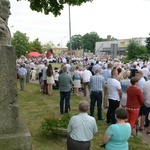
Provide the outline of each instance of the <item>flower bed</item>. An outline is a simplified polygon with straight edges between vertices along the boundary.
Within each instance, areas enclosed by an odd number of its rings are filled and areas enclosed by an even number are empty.
[[[42,129],[45,134],[52,137],[60,135],[65,132],[66,132],[66,129],[68,125],[70,119],[70,115],[68,114],[64,114],[59,117],[53,116],[49,116],[45,117],[42,123]]]

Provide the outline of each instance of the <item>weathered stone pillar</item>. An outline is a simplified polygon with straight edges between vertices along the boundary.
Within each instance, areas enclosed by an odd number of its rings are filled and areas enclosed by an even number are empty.
[[[16,56],[15,49],[11,46],[0,46],[0,149],[5,150],[32,150],[31,137],[30,133],[24,122],[19,120],[18,106],[17,93],[17,81],[16,62]]]
[[[18,120],[19,122],[18,115],[18,111],[17,96],[16,69],[16,57],[14,48],[11,46],[3,46],[1,47],[0,48],[0,81],[1,85],[0,86],[0,134],[7,134],[16,132],[16,131],[18,127]]]
[[[7,22],[10,14],[10,4],[9,0],[0,0],[0,150],[32,150],[31,137],[30,133],[24,122],[20,121],[19,118],[18,108],[17,91],[17,80],[16,61],[16,53],[14,47],[11,46],[11,38],[10,31],[7,25]]]

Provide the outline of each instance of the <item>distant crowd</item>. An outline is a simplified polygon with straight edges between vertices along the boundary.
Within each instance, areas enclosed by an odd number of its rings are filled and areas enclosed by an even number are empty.
[[[138,123],[139,125],[138,130],[142,131],[146,131],[146,135],[150,135],[150,94],[149,90],[150,86],[150,61],[143,62],[142,60],[138,59],[134,62],[123,64],[120,60],[104,59],[100,60],[96,57],[90,57],[80,58],[76,60],[62,57],[55,61],[61,63],[61,68],[55,67],[53,68],[52,62],[47,59],[36,59],[29,60],[25,58],[17,60],[17,72],[21,90],[24,90],[26,82],[27,84],[31,80],[39,80],[40,86],[40,91],[44,94],[48,94],[50,97],[53,93],[53,89],[60,89],[60,114],[68,113],[70,109],[71,92],[78,96],[82,95],[90,99],[90,116],[95,117],[94,112],[96,102],[97,104],[97,120],[101,121],[105,120],[102,114],[102,108],[107,109],[106,122],[109,124],[126,124],[127,121],[131,126],[122,129],[118,127],[124,134],[123,138],[127,140],[129,135],[126,131],[129,133],[131,128],[132,132],[136,127]],[[116,139],[119,134],[116,129],[112,125],[106,132],[103,141],[104,145],[110,149],[113,140],[112,130],[116,131],[115,133]],[[72,141],[78,141],[83,140],[80,138],[78,139],[79,134],[75,135],[73,133],[73,128],[69,127],[68,132],[70,133],[70,137],[68,138],[68,142],[77,145]],[[123,114],[118,114],[118,118],[115,114],[121,111]],[[118,110],[121,106],[122,110]],[[96,128],[94,132],[98,132]],[[87,109],[86,111],[83,113],[87,113]],[[126,111],[128,115],[125,115]],[[85,105],[88,106],[87,102]]]

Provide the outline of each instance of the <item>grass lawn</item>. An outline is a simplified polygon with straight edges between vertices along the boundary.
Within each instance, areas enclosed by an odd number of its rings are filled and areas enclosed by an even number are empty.
[[[53,90],[53,96],[43,95],[43,94],[39,92],[40,87],[38,84],[28,83],[26,87],[25,91],[18,91],[18,92],[19,114],[21,119],[25,120],[26,123],[30,131],[32,137],[32,141],[34,149],[35,150],[66,150],[66,142],[60,138],[54,139],[56,138],[51,139],[46,137],[42,134],[41,126],[41,123],[44,117],[50,115],[55,115],[59,116],[60,115],[59,110],[59,90]],[[97,122],[97,123],[99,130],[99,132],[95,134],[93,139],[91,143],[91,150],[99,150],[103,148],[100,148],[102,137],[104,133],[108,126],[105,122],[106,121]],[[147,145],[148,144],[142,143],[142,139],[135,137],[134,138],[130,138],[129,142],[130,150],[147,150],[149,149]],[[71,115],[77,114],[78,112],[78,102],[86,98],[75,96],[72,92],[71,99]]]

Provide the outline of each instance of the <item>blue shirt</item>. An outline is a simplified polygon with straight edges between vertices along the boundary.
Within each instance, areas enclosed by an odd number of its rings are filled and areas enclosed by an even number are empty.
[[[101,67],[99,64],[95,64],[92,69],[92,70],[95,74],[95,72],[98,68],[100,71]]]
[[[28,73],[27,72],[26,68],[21,67],[18,71],[18,74],[24,76]]]
[[[127,93],[126,92],[127,87],[131,85],[130,80],[131,79],[124,79],[120,81],[121,85],[121,86],[123,93]]]
[[[130,149],[128,147],[128,139],[130,138],[131,132],[131,127],[129,123],[124,124],[126,125],[116,124],[110,125],[108,129],[106,131],[106,135],[107,133],[110,137],[109,141],[106,143],[105,150],[126,150]]]
[[[91,91],[102,91],[103,89],[103,88],[105,81],[103,77],[103,76],[100,75],[100,74],[96,74],[90,78],[90,81]]]
[[[102,74],[104,78],[106,83],[107,83],[107,81],[110,77],[111,79],[111,70],[110,69],[106,69],[104,70],[103,70]]]
[[[143,76],[142,79],[141,77],[138,83],[138,86],[142,91],[143,85],[146,81]]]
[[[49,67],[45,66],[44,65],[42,74],[43,80],[47,80],[47,68]]]

